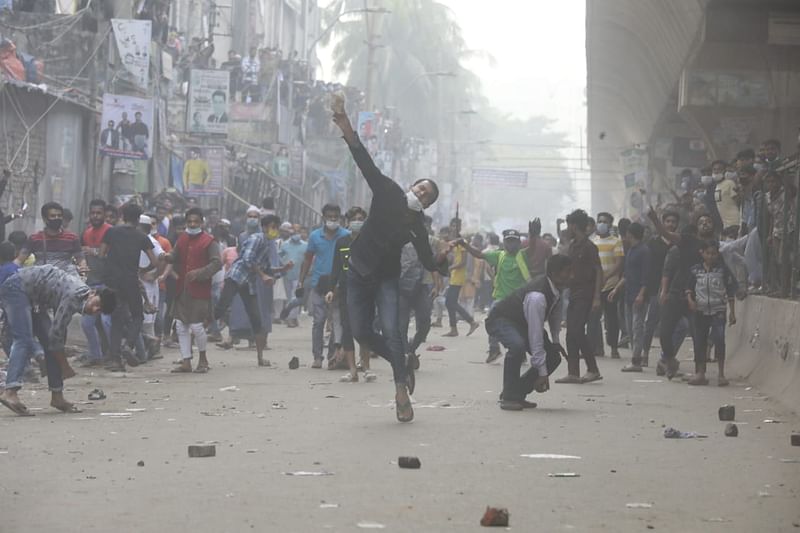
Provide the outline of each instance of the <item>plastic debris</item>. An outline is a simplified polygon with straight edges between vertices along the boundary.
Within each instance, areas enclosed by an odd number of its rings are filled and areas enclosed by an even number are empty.
[[[581,457],[573,455],[549,454],[522,454],[519,456],[523,458],[540,459],[581,459]]]
[[[487,507],[487,508],[480,522],[481,526],[488,527],[508,527],[509,523],[510,515],[508,510],[504,508]]]
[[[213,457],[216,455],[216,449],[215,445],[211,444],[209,445],[192,445],[188,446],[188,454],[190,458]]]
[[[728,423],[725,428],[724,434],[728,437],[737,437],[738,435],[738,428],[736,424],[732,423]]]
[[[283,472],[284,475],[298,477],[318,477],[333,476],[334,474],[330,472],[324,471],[296,471],[294,472]]]
[[[772,496],[771,493],[764,491],[759,491],[758,494],[758,496],[763,498]]]
[[[365,529],[385,529],[386,526],[382,524],[375,522],[359,522],[357,525],[358,528]]]
[[[320,509],[332,509],[339,508],[339,504],[333,503],[323,503],[319,505]]]
[[[731,405],[725,405],[720,407],[718,411],[719,421],[731,421],[735,420],[735,406]]]
[[[664,437],[670,439],[682,439],[703,438],[707,438],[707,435],[701,435],[695,432],[683,432],[671,427],[664,430]]]
[[[288,366],[290,370],[295,370],[299,368],[299,358],[295,356],[296,357],[292,357],[290,361]]]
[[[240,390],[239,387],[235,386],[230,386],[224,387],[219,389],[220,392],[235,392]]]
[[[148,379],[150,380],[145,380],[145,383],[148,384],[159,384],[162,382],[158,379]]]
[[[575,478],[580,477],[580,474],[572,472],[563,472],[559,473],[548,473],[548,477],[557,478]]]
[[[283,410],[287,409],[284,403],[282,402],[273,402],[272,405],[272,409],[279,410]]]
[[[415,457],[399,457],[398,462],[398,466],[403,469],[421,469],[421,462],[419,458]]]
[[[783,423],[783,421],[775,419],[764,419],[763,422],[764,423],[778,424]]]
[[[88,400],[94,401],[106,399],[106,396],[102,389],[97,389],[97,388],[93,390],[88,394]]]
[[[649,509],[653,507],[653,503],[639,502],[631,502],[633,503],[628,503],[626,504],[626,508],[633,509]]]

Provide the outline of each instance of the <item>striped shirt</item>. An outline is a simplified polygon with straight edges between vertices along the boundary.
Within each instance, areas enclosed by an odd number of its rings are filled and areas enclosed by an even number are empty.
[[[613,290],[619,281],[619,274],[609,277],[610,273],[614,270],[615,263],[625,255],[621,239],[609,234],[606,238],[594,236],[592,240],[598,249],[600,259],[604,277],[604,281],[603,292]]]
[[[23,253],[33,253],[36,257],[36,265],[51,264],[68,273],[77,276],[78,272],[76,264],[84,259],[84,255],[78,235],[69,231],[61,230],[57,235],[51,236],[42,231],[32,234],[23,248]]]

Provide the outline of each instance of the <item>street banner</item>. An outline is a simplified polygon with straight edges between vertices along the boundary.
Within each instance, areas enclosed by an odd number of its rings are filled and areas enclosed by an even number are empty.
[[[111,157],[142,160],[148,160],[152,153],[153,117],[153,100],[129,96],[106,93],[103,97],[103,108],[100,135],[99,150],[102,155]]]
[[[481,186],[503,187],[526,188],[528,184],[528,171],[521,171],[500,169],[476,168],[472,170],[473,184]]]
[[[204,134],[227,135],[229,119],[229,92],[230,72],[223,70],[211,70],[191,69],[187,101],[186,126],[186,132],[193,134]]]
[[[193,197],[206,196],[217,196],[222,195],[224,183],[225,165],[226,158],[225,147],[221,146],[203,146],[190,145],[177,148],[177,157],[171,158],[171,170],[173,186],[187,196]]]
[[[112,25],[120,58],[131,82],[144,90],[148,90],[149,80],[150,48],[152,25],[152,21],[146,20],[111,19]]]

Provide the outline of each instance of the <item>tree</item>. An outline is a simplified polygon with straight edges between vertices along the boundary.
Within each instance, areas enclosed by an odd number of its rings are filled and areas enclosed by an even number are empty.
[[[412,135],[436,136],[444,112],[475,107],[484,103],[479,80],[476,75],[463,67],[463,62],[479,53],[468,49],[460,28],[449,8],[433,0],[389,0],[379,5],[392,13],[355,13],[344,18],[334,27],[332,34],[336,43],[333,50],[335,74],[348,73],[348,85],[367,88],[368,60],[370,45],[374,50],[371,99],[375,110],[389,106],[396,107],[405,125],[405,132]],[[331,25],[343,12],[376,7],[365,0],[336,0],[326,10],[326,21]],[[367,19],[373,28],[371,36],[367,35]],[[431,75],[445,72],[454,74],[448,77]]]

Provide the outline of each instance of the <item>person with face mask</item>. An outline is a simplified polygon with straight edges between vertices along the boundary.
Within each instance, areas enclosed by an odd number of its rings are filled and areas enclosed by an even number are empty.
[[[492,306],[522,287],[538,275],[544,274],[543,267],[552,254],[552,249],[538,235],[542,229],[540,219],[536,219],[529,224],[529,235],[528,246],[523,250],[520,232],[514,229],[507,229],[502,232],[503,240],[503,249],[483,252],[468,245],[467,251],[476,258],[484,259],[495,271],[494,288],[492,295],[493,302]],[[490,334],[489,341],[489,354],[485,363],[492,363],[502,355],[498,339]],[[531,264],[537,264],[536,270],[531,268]]]
[[[192,373],[192,337],[198,350],[199,358],[194,373],[206,373],[209,369],[207,354],[207,337],[204,324],[211,320],[212,278],[222,267],[219,243],[210,235],[203,231],[204,215],[201,208],[191,208],[185,213],[186,230],[178,239],[174,249],[164,257],[177,274],[176,298],[174,308],[175,325],[177,330],[181,355],[181,365],[171,371],[175,373]]]
[[[348,275],[348,310],[354,336],[360,343],[388,360],[392,366],[396,391],[395,398],[397,419],[401,422],[411,422],[414,414],[409,395],[415,388],[413,362],[407,361],[399,327],[399,283],[401,250],[406,243],[412,242],[425,268],[430,271],[438,270],[443,276],[447,276],[447,261],[443,253],[436,259],[431,248],[424,222],[423,210],[431,206],[438,197],[438,186],[431,179],[419,179],[406,191],[390,178],[382,174],[355,132],[345,112],[343,103],[334,99],[333,120],[340,129],[353,157],[373,195],[370,210],[371,215],[363,227],[360,236],[352,245]],[[377,334],[373,325],[377,308],[382,334]]]
[[[609,300],[609,296],[619,281],[623,270],[623,262],[625,254],[622,240],[611,233],[614,221],[614,216],[606,212],[600,212],[597,216],[597,224],[596,235],[591,239],[597,248],[603,270],[604,283],[601,293],[601,312],[592,314],[588,327],[588,335],[595,349],[595,356],[605,356],[601,324],[601,317],[605,327],[605,343],[610,347],[610,354],[612,358],[619,358],[620,323],[618,309],[620,299],[616,298]]]
[[[63,229],[63,218],[64,210],[62,206],[55,202],[48,202],[41,207],[41,214],[46,226],[43,230],[30,235],[28,242],[23,246],[20,252],[19,262],[23,264],[32,253],[36,256],[36,265],[51,264],[74,276],[88,272],[88,268],[78,235],[74,233]]]
[[[312,351],[313,359],[312,368],[318,369],[322,367],[323,359],[325,324],[331,318],[329,306],[325,302],[326,287],[320,287],[320,281],[325,284],[326,280],[330,280],[336,248],[336,242],[351,233],[340,225],[341,210],[338,205],[328,204],[322,207],[323,225],[311,232],[299,276],[298,283],[298,289],[306,289],[306,277],[311,273],[309,284],[310,294],[310,308],[313,321],[312,330]],[[328,354],[332,357],[335,351],[329,346]]]
[[[284,276],[280,281],[275,284],[273,292],[273,315],[272,319],[273,323],[282,323],[280,316],[287,302],[293,294],[290,292],[288,283]],[[289,263],[282,250],[285,243],[289,240],[292,231],[292,224],[289,222],[283,222],[279,229],[279,238],[276,242],[279,257],[284,264]]]
[[[351,234],[342,238],[337,241],[331,276],[331,284],[329,290],[325,296],[326,303],[337,307],[341,325],[341,330],[337,338],[337,345],[339,349],[334,366],[339,369],[339,363],[347,365],[349,373],[341,378],[341,382],[353,383],[359,380],[357,367],[355,361],[355,345],[347,309],[347,274],[352,243],[359,235],[367,217],[366,211],[360,207],[352,207],[347,212],[345,216]],[[368,381],[373,381],[376,377],[366,368],[364,378]]]
[[[572,259],[565,255],[555,255],[548,260],[546,275],[535,278],[494,305],[486,321],[487,331],[498,339],[508,350],[504,361],[503,388],[500,397],[500,409],[512,411],[520,411],[526,408],[535,408],[538,404],[526,401],[526,396],[535,391],[541,393],[549,391],[549,377],[560,364],[563,351],[559,344],[560,321],[561,293],[569,281],[572,267]],[[520,376],[520,371],[527,352],[530,356],[531,368]],[[545,334],[545,323],[549,324],[550,338]]]
[[[257,354],[257,363],[259,367],[271,366],[270,362],[262,357],[267,343],[267,336],[264,330],[261,312],[257,298],[258,283],[270,286],[274,283],[276,273],[280,271],[280,261],[273,241],[278,237],[278,228],[281,221],[277,215],[267,215],[260,220],[262,231],[251,235],[240,245],[239,255],[227,272],[221,296],[214,310],[214,318],[223,320],[231,308],[234,296],[238,295],[241,299],[253,332]]]

